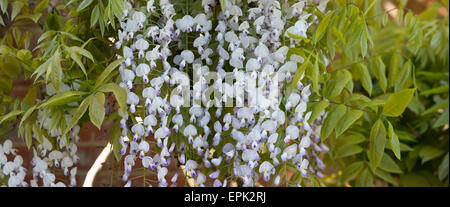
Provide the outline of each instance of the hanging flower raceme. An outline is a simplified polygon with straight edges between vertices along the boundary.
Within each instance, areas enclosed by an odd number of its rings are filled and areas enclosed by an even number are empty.
[[[23,161],[21,157],[17,155],[14,160],[14,166],[7,163],[4,167],[13,171],[8,171],[10,180],[12,186],[30,186],[34,187],[43,186],[50,187],[73,186],[77,185],[76,179],[77,165],[80,159],[77,155],[77,144],[80,140],[78,134],[80,130],[80,126],[76,125],[71,128],[67,134],[62,134],[63,129],[58,125],[53,124],[53,120],[49,113],[40,108],[37,112],[37,129],[31,131],[33,137],[38,141],[30,147],[33,153],[30,167],[32,176],[28,183],[24,181],[24,177],[27,172],[25,168],[21,167]],[[57,91],[50,82],[46,87],[44,96],[49,96],[73,90],[79,90],[79,85],[75,83],[69,86],[63,83]],[[3,154],[12,154],[16,155],[16,150],[12,148],[12,144],[10,140],[6,140],[3,146],[3,150],[0,150],[0,164],[4,159]],[[67,123],[69,123],[76,110],[72,109],[60,113],[60,117]],[[54,173],[56,169],[61,169],[64,175],[68,177],[66,184],[62,181],[57,182]],[[71,106],[76,106],[76,102],[67,103]],[[45,131],[48,133],[41,133]]]
[[[268,0],[251,0],[244,6],[242,1],[225,1],[223,12],[214,13],[211,9],[219,3],[215,0],[202,0],[201,5],[204,11],[194,14],[180,13],[169,0],[155,2],[151,0],[145,4],[135,3],[134,8],[128,3],[124,11],[116,47],[124,60],[119,69],[121,77],[121,86],[127,90],[127,103],[129,107],[127,113],[120,113],[122,134],[119,140],[122,148],[120,153],[125,155],[123,180],[130,186],[129,176],[136,160],[140,159],[144,167],[156,171],[158,186],[175,186],[179,174],[167,179],[169,164],[182,166],[184,178],[192,178],[196,186],[226,186],[231,184],[226,177],[232,178],[231,185],[239,178],[245,186],[258,185],[263,180],[278,186],[281,182],[282,163],[293,164],[303,177],[322,176],[321,171],[325,167],[319,155],[328,149],[320,140],[321,125],[327,114],[324,110],[311,121],[311,100],[318,99],[310,91],[311,83],[303,74],[293,89],[289,83],[306,57],[297,53],[289,53],[291,47],[301,47],[303,39],[309,38],[308,28],[315,23],[316,17],[312,11],[320,5],[322,13],[325,3],[318,4],[315,0],[290,3],[286,1]],[[209,85],[211,77],[215,77],[213,87]],[[125,142],[126,137],[131,135],[133,139]],[[226,81],[230,75],[235,81]],[[226,106],[231,101],[237,105]],[[280,93],[274,95],[272,88]],[[278,79],[271,78],[275,74]]]

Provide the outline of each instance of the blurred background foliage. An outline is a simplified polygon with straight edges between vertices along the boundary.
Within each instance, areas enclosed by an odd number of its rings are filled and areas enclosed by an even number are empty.
[[[336,48],[336,42],[327,44],[329,51],[336,51],[336,61],[331,61],[331,71],[347,67],[353,76],[353,93],[341,94],[341,103],[363,111],[362,119],[358,119],[342,135],[328,137],[331,151],[327,158],[328,169],[333,172],[325,179],[326,185],[347,186],[448,186],[449,140],[448,128],[449,82],[449,36],[448,1],[382,1],[372,6],[372,1],[355,1],[351,4],[365,12],[360,18],[365,18],[369,32],[369,47],[362,40],[358,45],[357,38],[348,38],[346,26],[351,27],[351,21],[341,21],[337,29],[331,28],[330,39],[340,39],[348,42],[339,41]],[[396,102],[394,109],[400,110],[402,101],[409,98],[411,100],[401,115],[388,113],[390,100]],[[333,1],[330,6],[338,11],[350,2],[342,1]],[[356,58],[351,47],[362,48],[361,56]],[[377,153],[373,146],[385,144],[384,152]],[[377,120],[382,120],[385,129],[376,131]],[[375,162],[371,156],[376,154],[380,156],[378,167],[374,168]],[[386,141],[376,141],[377,136],[386,137]],[[409,97],[406,88],[412,88]],[[395,100],[392,94],[397,94]],[[395,137],[399,138],[397,143]]]
[[[327,99],[307,106],[319,110],[326,108],[329,112],[322,128],[322,140],[331,148],[329,152],[321,155],[327,166],[325,177],[307,183],[308,186],[448,186],[449,142],[448,130],[449,126],[449,32],[448,1],[392,0],[369,1],[365,0],[337,0],[329,2],[327,15],[318,12],[319,24],[308,31],[309,40],[304,41],[304,48],[295,48],[289,51],[304,56],[311,53],[318,54],[297,71],[298,78],[303,72],[314,85],[320,84],[324,90],[315,92],[315,96]],[[37,108],[43,108],[55,117],[71,108],[78,111],[68,124],[63,118],[55,119],[55,127],[68,131],[77,122],[92,121],[98,127],[107,120],[117,119],[117,106],[109,105],[105,117],[89,117],[86,111],[90,100],[99,92],[113,92],[120,105],[124,105],[124,92],[120,90],[101,90],[102,86],[115,83],[118,74],[112,70],[117,66],[113,44],[117,37],[118,21],[121,17],[125,0],[74,0],[66,1],[0,0],[0,137],[13,130],[17,130],[29,147],[38,140],[34,134],[46,133],[35,127]],[[24,99],[10,94],[15,83],[20,78],[34,81]],[[40,91],[50,83],[57,89],[63,82],[74,90],[55,97],[47,97]],[[318,56],[328,58],[329,65],[313,63]],[[295,171],[289,179],[294,182],[301,178]],[[67,104],[74,101],[79,102],[76,107]],[[112,144],[118,144],[114,137],[110,137]],[[319,72],[326,72],[325,76],[318,76]]]

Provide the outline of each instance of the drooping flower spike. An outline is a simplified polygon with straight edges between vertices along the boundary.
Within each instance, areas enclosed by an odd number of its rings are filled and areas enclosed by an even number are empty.
[[[177,163],[184,167],[186,175],[195,178],[195,186],[206,186],[211,178],[213,186],[227,186],[227,179],[221,176],[222,166],[231,165],[229,176],[242,179],[244,186],[255,186],[260,178],[267,181],[274,175],[273,185],[280,185],[281,176],[277,167],[282,163],[290,162],[296,166],[303,176],[320,175],[325,166],[316,154],[328,150],[320,140],[320,126],[327,114],[323,112],[313,120],[309,120],[312,114],[310,110],[311,84],[303,74],[291,94],[284,92],[305,58],[298,54],[287,56],[290,48],[301,47],[303,39],[309,37],[308,29],[317,19],[311,11],[317,8],[323,12],[327,1],[318,3],[314,0],[302,1],[292,3],[278,0],[248,1],[247,10],[243,11],[242,1],[225,1],[223,12],[213,13],[211,9],[218,5],[218,0],[201,0],[202,13],[177,15],[178,10],[170,0],[157,1],[151,0],[144,4],[135,4],[135,9],[128,2],[123,14],[119,38],[115,44],[124,60],[119,69],[121,80],[120,86],[127,90],[128,113],[119,112],[122,135],[118,140],[122,146],[121,154],[126,155],[124,181],[131,185],[129,176],[136,159],[140,159],[144,167],[156,170],[158,186],[170,186],[166,178],[170,163]],[[220,79],[211,86],[221,94],[210,100],[206,93],[209,87],[207,75],[214,75]],[[214,103],[224,104],[230,100],[237,104],[231,108],[217,107]],[[281,92],[280,96],[274,96],[269,89],[272,85]],[[236,80],[222,83],[230,73]],[[172,186],[176,186],[177,173],[170,180]],[[209,175],[202,172],[204,168],[211,168]],[[270,74],[277,74],[278,80],[270,78]],[[199,76],[199,80],[192,80],[190,75]],[[154,149],[150,147],[153,139],[156,144]],[[131,134],[132,140],[126,141]],[[192,100],[185,99],[186,95]]]

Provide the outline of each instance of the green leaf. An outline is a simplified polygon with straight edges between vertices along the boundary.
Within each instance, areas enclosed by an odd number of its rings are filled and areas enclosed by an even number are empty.
[[[330,111],[325,119],[321,129],[321,136],[322,140],[323,140],[329,137],[331,133],[338,123],[338,122],[344,115],[346,111],[346,109],[345,105],[341,104],[337,106]]]
[[[409,104],[408,105],[408,109],[409,109],[415,113],[415,114],[419,115],[423,113],[424,110],[425,112],[425,107],[423,103],[417,98],[413,98]]]
[[[52,119],[50,121],[49,128],[48,126],[48,131],[51,131],[55,129],[60,128],[58,127],[64,124],[62,123],[66,124],[65,121],[67,120],[63,120],[63,115],[62,111],[57,111],[53,112],[49,112],[51,113]],[[69,141],[68,135],[67,137],[66,135],[66,140]]]
[[[115,18],[113,10],[113,6],[110,1],[107,6],[105,10],[105,19],[106,17],[108,21],[109,20],[110,25],[115,29]]]
[[[387,87],[387,81],[385,67],[384,63],[380,56],[376,57],[378,58],[372,59],[371,64],[372,71],[374,75],[378,81],[378,83],[381,89],[385,92]]]
[[[225,7],[225,0],[219,0],[221,7],[223,13],[224,13],[226,8]]]
[[[364,162],[362,161],[357,161],[359,162],[355,162],[347,166],[343,171],[341,177],[341,181],[342,183],[346,183],[348,181],[352,179],[362,170],[364,166]]]
[[[397,159],[401,160],[401,152],[400,143],[398,138],[393,128],[392,124],[388,121],[387,120],[388,126],[388,130],[389,142],[392,150],[397,158]]]
[[[421,174],[414,173],[410,173],[402,176],[400,176],[399,182],[401,187],[430,187],[430,184],[425,177],[420,175]]]
[[[72,97],[74,96],[78,96],[87,94],[87,92],[79,91],[68,91],[60,93],[59,93],[53,96],[45,102],[38,106],[38,108],[44,108],[42,107],[52,106],[61,105],[69,103],[73,101]]]
[[[56,11],[51,11],[53,12],[48,12],[47,17],[45,20],[46,21],[46,25],[49,31],[50,30],[59,31],[61,26],[60,17]]]
[[[121,62],[125,59],[121,58],[114,61],[105,68],[105,69],[100,75],[97,79],[94,88],[96,88],[100,86],[104,83],[105,80],[114,69],[121,64]]]
[[[367,16],[367,13],[372,9],[375,4],[375,3],[379,2],[375,0],[373,1],[371,1],[370,5],[369,5],[363,14],[365,16]]]
[[[439,157],[440,156],[444,153],[444,151],[435,147],[431,146],[424,146],[419,152],[419,156],[421,159],[423,164],[429,161]]]
[[[75,125],[81,118],[83,116],[87,109],[91,100],[92,96],[88,96],[88,97],[84,99],[74,113],[72,117],[72,118],[67,126],[67,127],[64,132],[64,135],[68,133]]]
[[[19,129],[20,129],[24,121],[33,113],[37,106],[35,105],[31,107],[24,113],[24,114],[21,119],[21,120],[19,124]]]
[[[313,87],[314,93],[315,91],[318,96],[319,94],[319,71],[318,58],[315,58],[315,62],[313,67],[312,69],[311,78],[313,85]]]
[[[448,97],[445,101],[441,101],[432,106],[422,113],[422,116],[424,116],[428,114],[432,113],[440,109],[442,109],[449,106],[449,100]]]
[[[399,139],[399,140],[404,141],[413,142],[417,142],[417,140],[412,136],[411,132],[407,131],[397,130],[395,130],[395,132],[397,135]]]
[[[4,73],[10,77],[14,77],[19,75],[21,71],[20,63],[18,59],[12,56],[8,55],[6,55],[4,59],[0,60],[0,68]]]
[[[92,96],[90,103],[89,112],[90,119],[93,124],[99,129],[100,129],[104,119],[105,113],[104,102],[105,104],[105,96],[103,92],[97,92],[96,94]]]
[[[68,47],[67,50],[70,55],[70,56],[79,66],[82,70],[85,75],[87,76],[86,70],[83,63],[82,63],[80,55],[84,56],[88,58],[94,62],[93,56],[92,56],[90,52],[80,47],[76,46],[71,46],[73,47]]]
[[[403,172],[400,168],[390,156],[385,153],[384,153],[380,163],[379,166],[379,168],[383,170],[391,173],[395,173],[402,174]]]
[[[400,143],[400,150],[403,151],[414,151],[412,150],[414,149],[409,146],[403,143]]]
[[[316,45],[317,41],[320,40],[320,39],[322,35],[328,27],[331,19],[333,17],[334,13],[334,11],[332,11],[325,15],[325,16],[319,24],[319,25],[315,33],[314,40],[314,45]]]
[[[112,9],[114,16],[120,20],[122,17],[123,5],[123,1],[115,0],[117,1],[110,1],[110,2],[112,5]]]
[[[394,87],[396,79],[397,73],[399,66],[399,55],[396,53],[394,53],[391,57],[390,64],[389,62],[388,75],[388,82],[390,87]]]
[[[428,79],[433,79],[447,81],[448,83],[449,75],[445,73],[435,72],[423,71],[419,71],[418,73],[417,71],[417,76],[423,76]]]
[[[368,93],[370,97],[372,93],[372,79],[368,69],[367,68],[365,64],[361,63],[360,63],[358,68],[361,77],[361,81],[362,85]]]
[[[120,161],[120,160],[122,156],[120,153],[122,146],[119,141],[121,133],[119,123],[117,120],[114,124],[114,126],[112,129],[110,136],[110,141],[112,145],[113,149],[113,152],[116,159],[116,161]]]
[[[346,132],[337,139],[336,147],[337,146],[349,144],[358,144],[362,143],[366,141],[366,136],[360,133],[356,132]]]
[[[73,51],[69,50],[69,52],[71,59],[73,59],[81,69],[87,78],[87,73],[83,63],[82,62],[81,58],[79,54]]]
[[[81,2],[76,11],[79,12],[88,6],[94,1],[92,0],[83,0],[85,1]]]
[[[370,134],[370,146],[368,154],[369,152],[370,165],[373,170],[375,170],[378,166],[382,159],[384,152],[385,145],[386,139],[386,131],[382,121],[378,119],[372,127]]]
[[[93,10],[91,15],[90,22],[91,28],[96,24],[98,20],[100,15],[100,11],[98,6],[99,5],[95,6]]]
[[[442,113],[434,123],[432,127],[433,128],[437,128],[449,123],[449,108],[446,108],[444,112],[445,113]]]
[[[25,111],[21,110],[14,110],[5,115],[1,116],[0,117],[0,123],[1,125],[4,121],[9,120],[12,118],[17,116],[18,115],[22,114]]]
[[[76,46],[72,46],[71,48],[70,46],[70,50],[75,52],[90,59],[93,63],[94,61],[94,59],[91,53],[88,51],[80,47]]]
[[[33,135],[34,133],[36,140],[40,143],[38,144],[43,144],[44,142],[42,133],[40,129],[36,123],[33,123],[32,127]]]
[[[409,146],[403,143],[400,143],[400,151],[403,152],[407,152],[414,151],[412,150],[414,149]],[[387,149],[392,150],[392,146],[387,142],[386,141],[385,149]]]
[[[321,101],[316,103],[312,106],[311,110],[312,112],[309,120],[307,121],[311,123],[320,115],[320,114],[329,104],[329,102],[325,100],[323,100]]]
[[[4,90],[9,91],[13,88],[12,87],[13,82],[11,78],[7,76],[3,75],[0,74],[0,89]]]
[[[365,34],[362,34],[360,40],[360,44],[361,54],[363,58],[367,56],[368,49],[367,40]]]
[[[50,0],[42,0],[34,9],[33,13],[41,13],[46,7],[47,9],[47,7],[50,2]]]
[[[348,39],[348,45],[345,45],[353,49],[353,47],[356,47],[356,45],[355,45],[359,39],[361,42],[363,30],[362,25],[362,21],[364,21],[360,18],[356,18],[351,24],[348,28],[344,34],[345,35],[350,37],[346,38]]]
[[[80,42],[83,42],[83,40],[82,40],[78,37],[75,35],[71,33],[61,31],[57,31],[60,33],[68,37],[73,40]]]
[[[17,54],[17,58],[23,61],[26,61],[31,59],[32,58],[32,54],[29,50],[25,49],[22,49],[18,51]]]
[[[400,72],[398,72],[395,83],[394,90],[394,91],[398,91],[402,89],[403,89],[404,86],[406,82],[410,77],[410,76],[412,65],[410,61],[407,61],[403,66]]]
[[[114,83],[109,83],[100,87],[98,90],[102,92],[113,92],[118,103],[120,108],[121,108],[123,113],[124,113],[127,111],[127,107],[126,103],[127,99],[127,94],[126,89],[121,87],[118,85]]]
[[[442,86],[435,88],[434,88],[421,92],[421,95],[426,96],[432,94],[438,94],[445,93],[449,93],[449,86],[448,84],[443,86]]]
[[[25,126],[25,135],[24,137],[27,148],[30,149],[30,148],[32,144],[32,127],[30,123],[27,123]]]
[[[341,146],[336,149],[336,152],[334,158],[341,158],[353,155],[360,153],[364,150],[361,146],[357,145],[350,144],[346,144],[346,145]]]
[[[36,23],[37,25],[38,21],[42,15],[42,13],[38,13],[34,14],[22,14],[19,16],[18,16],[16,20],[26,19],[30,19],[31,20],[35,23]]]
[[[306,69],[309,64],[310,58],[312,54],[311,52],[310,54],[307,58],[297,70],[290,84],[290,90],[288,94],[288,97],[292,92],[295,87],[296,88],[298,82],[303,74],[306,70]]]
[[[100,31],[102,37],[104,36],[105,28],[105,21],[108,21],[103,19],[103,18],[101,19],[99,19],[99,23]],[[102,16],[104,16],[103,14]]]
[[[388,12],[384,12],[382,20],[382,25],[385,26],[386,26],[386,25],[389,20]]]
[[[333,33],[337,38],[339,40],[344,44],[346,44],[347,41],[346,40],[343,35],[341,31],[336,29],[336,27],[333,27],[332,30]]]
[[[352,77],[351,73],[349,71],[345,70],[340,70],[333,73],[333,74],[328,84],[326,85],[325,86],[323,90],[323,94],[326,99],[331,99],[339,95],[342,91],[345,86],[346,86],[347,82],[351,81]]]
[[[98,38],[96,37],[92,37],[90,38],[83,43],[81,47],[81,48],[85,48],[90,42]]]
[[[35,76],[35,81],[45,73],[46,73],[46,75],[45,80],[47,81],[54,66],[52,65],[56,62],[55,59],[59,60],[60,58],[60,54],[58,49],[52,56],[52,57],[48,59],[42,64],[33,72],[31,76]]]
[[[329,56],[332,61],[335,57],[336,53],[335,43],[332,36],[332,33],[327,33],[327,48],[329,52],[330,56]]]
[[[297,39],[302,39],[305,43],[309,43],[310,41],[310,39],[306,38],[305,37],[296,35],[289,32],[287,32],[287,33],[290,38]]]
[[[412,65],[410,61],[409,61],[404,64],[403,65],[402,69],[396,74],[394,89],[394,91],[398,91],[402,89],[407,81],[410,77],[411,75],[411,71]]]
[[[359,187],[371,187],[373,185],[374,179],[373,175],[372,174],[368,168],[366,167],[361,173],[358,177],[355,184]]]
[[[404,111],[410,102],[414,94],[415,90],[416,89],[404,89],[390,95],[384,106],[382,114],[391,117],[396,117],[401,115]]]
[[[390,183],[394,185],[397,185],[397,183],[392,175],[389,174],[389,173],[382,170],[378,168],[377,168],[374,173],[377,176]]]
[[[8,5],[8,0],[0,0],[0,8],[2,12],[2,14],[6,13]]]
[[[347,101],[348,103],[353,102],[355,102],[363,104],[369,103],[372,100],[366,96],[362,94],[356,93],[355,93],[351,95]]]
[[[351,110],[347,112],[339,122],[339,126],[338,124],[335,130],[336,134],[337,137],[347,130],[351,125],[363,115],[363,111],[359,110]]]
[[[374,44],[372,36],[369,31],[367,27],[367,22],[365,17],[363,15],[362,19],[363,19],[362,23],[363,21],[363,37],[364,35],[370,45],[373,46]]]
[[[58,91],[62,81],[63,75],[62,67],[61,66],[60,61],[60,57],[59,55],[55,57],[54,57],[49,69],[50,70],[51,82],[57,91]],[[50,71],[47,71],[47,76],[49,72]]]
[[[443,181],[449,174],[449,154],[448,152],[444,158],[443,158],[441,163],[438,169],[438,176],[439,180]]]
[[[13,1],[12,5],[11,20],[14,20],[17,15],[20,11],[24,5],[25,4],[21,1]]]
[[[38,40],[38,44],[39,43],[45,39],[47,39],[49,37],[53,37],[53,36],[56,32],[57,31],[49,30],[51,31],[47,31],[40,36]]]

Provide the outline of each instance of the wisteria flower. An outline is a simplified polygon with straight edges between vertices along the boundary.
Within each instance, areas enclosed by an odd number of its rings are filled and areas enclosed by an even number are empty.
[[[269,181],[270,177],[271,174],[275,174],[275,169],[271,163],[266,161],[264,162],[260,165],[259,172],[264,174],[264,179],[265,181]]]

